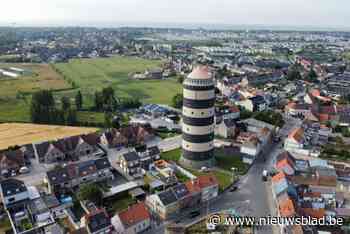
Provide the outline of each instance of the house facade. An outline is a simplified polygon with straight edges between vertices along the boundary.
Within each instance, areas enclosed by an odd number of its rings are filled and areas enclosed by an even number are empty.
[[[65,160],[76,160],[82,157],[89,156],[93,155],[100,151],[101,151],[98,146],[99,141],[99,137],[95,132],[90,134],[70,137],[51,142],[45,142],[34,145],[35,151],[34,149],[38,162],[43,163],[50,163],[61,162]]]
[[[64,167],[51,170],[46,173],[46,180],[48,184],[49,191],[52,192],[63,189],[70,189],[79,185],[83,183],[89,183],[102,181],[114,178],[113,174],[111,170],[111,166],[107,158],[100,158],[102,159],[84,161],[84,162],[70,164]]]
[[[116,215],[112,217],[111,221],[114,228],[115,233],[120,234],[134,234],[141,233],[147,230],[151,227],[151,223],[150,214],[146,207],[146,205],[142,202],[138,203],[137,203],[122,211]]]

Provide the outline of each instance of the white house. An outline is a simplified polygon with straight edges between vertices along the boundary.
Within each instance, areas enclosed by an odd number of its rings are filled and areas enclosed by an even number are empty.
[[[131,206],[127,209],[112,217],[111,221],[116,233],[119,234],[134,234],[143,232],[150,228],[151,226],[150,214],[145,205],[142,201],[141,203],[138,203]]]

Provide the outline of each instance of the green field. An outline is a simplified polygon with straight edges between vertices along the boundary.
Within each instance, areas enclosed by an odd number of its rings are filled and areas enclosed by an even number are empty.
[[[233,155],[229,152],[225,151],[224,149],[216,148],[215,151],[216,168],[209,172],[214,174],[218,180],[219,184],[220,191],[222,191],[232,184],[233,181],[231,167],[237,168],[236,178],[240,175],[247,173],[248,165],[244,163],[239,156]],[[181,155],[181,148],[170,151],[161,153],[161,158],[168,161],[172,161],[179,162]],[[206,172],[201,172],[198,170],[187,168],[190,172],[196,176],[207,174]],[[180,175],[180,179],[181,183],[187,179],[181,176]]]
[[[67,82],[48,65],[46,64],[10,64],[0,63],[0,68],[5,68],[14,67],[24,69],[29,73],[27,75],[23,75],[16,78],[0,77],[0,99],[8,98],[12,99],[16,97],[17,93],[20,92],[25,94],[29,94],[39,90],[45,89],[56,90],[63,90],[72,89],[71,85]]]
[[[139,98],[146,103],[152,103],[169,104],[173,96],[181,91],[181,85],[177,83],[175,79],[161,80],[151,80],[141,81],[130,78],[130,74],[137,72],[143,72],[147,69],[157,68],[161,66],[162,61],[158,60],[149,60],[137,58],[123,57],[114,57],[112,58],[84,59],[74,59],[67,63],[63,63],[55,64],[54,67],[65,77],[69,80],[73,80],[82,91],[84,93],[91,93],[104,87],[112,86],[116,91],[116,95],[119,97],[135,97]]]
[[[143,72],[147,69],[157,68],[162,65],[162,61],[158,60],[151,60],[129,57],[115,57],[111,58],[85,59],[74,59],[67,63],[62,63],[50,65],[46,64],[10,64],[0,63],[0,68],[17,67],[30,71],[30,75],[23,76],[13,79],[4,77],[0,78],[0,122],[30,122],[29,109],[32,93],[39,90],[49,89],[54,91],[54,96],[58,102],[63,95],[71,98],[72,104],[79,88],[83,92],[84,108],[88,109],[93,105],[94,93],[96,90],[100,90],[104,87],[113,86],[117,97],[136,97],[145,103],[149,103],[170,104],[172,97],[176,94],[181,92],[181,86],[175,79],[159,80],[148,80],[140,81],[129,78],[129,75],[136,72]],[[100,113],[84,111],[78,113],[78,118],[79,122],[104,123],[104,115]],[[71,86],[74,82],[74,88]]]

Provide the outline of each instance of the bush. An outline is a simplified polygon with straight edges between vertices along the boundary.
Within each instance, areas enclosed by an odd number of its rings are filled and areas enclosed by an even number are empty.
[[[78,193],[78,199],[81,200],[88,200],[95,203],[95,204],[99,205],[103,202],[102,201],[103,194],[100,188],[95,184],[87,184],[81,186]]]

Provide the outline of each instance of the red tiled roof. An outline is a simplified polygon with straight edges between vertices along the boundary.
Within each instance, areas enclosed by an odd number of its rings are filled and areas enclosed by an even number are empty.
[[[279,172],[279,173],[272,177],[272,181],[273,183],[277,183],[278,182],[286,177],[284,173],[283,172]]]
[[[198,176],[195,180],[189,181],[185,184],[187,188],[191,193],[194,192],[199,192],[200,190],[211,186],[218,185],[218,181],[214,174],[207,174],[206,175],[202,175]]]
[[[191,181],[187,181],[185,184],[186,188],[188,189],[190,193],[199,193],[201,190],[198,184],[195,180],[189,180]]]
[[[198,183],[199,181],[199,185],[201,189],[211,186],[218,185],[218,182],[216,177],[214,177],[216,176],[212,174],[208,174],[206,175],[202,175],[197,177]]]
[[[325,210],[323,209],[304,208],[300,208],[299,211],[300,215],[309,216],[315,218],[321,218],[325,216]]]
[[[145,205],[143,202],[141,202],[131,206],[127,209],[123,211],[118,214],[120,219],[124,225],[129,226],[131,226],[140,222],[146,220],[150,218],[150,214]]]
[[[276,167],[277,169],[281,169],[286,166],[292,167],[293,169],[294,165],[290,160],[287,159],[289,158],[285,158],[281,160],[276,163]]]

